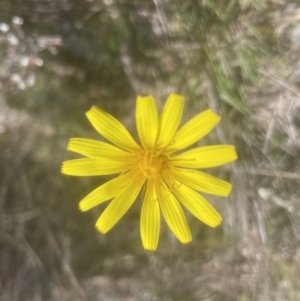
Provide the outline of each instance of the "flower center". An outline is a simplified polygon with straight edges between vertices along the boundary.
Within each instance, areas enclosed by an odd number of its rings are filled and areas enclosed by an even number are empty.
[[[162,167],[163,167],[165,160],[163,156],[155,154],[151,152],[146,152],[142,157],[139,162],[139,166],[142,171],[147,178],[156,177],[160,175]]]

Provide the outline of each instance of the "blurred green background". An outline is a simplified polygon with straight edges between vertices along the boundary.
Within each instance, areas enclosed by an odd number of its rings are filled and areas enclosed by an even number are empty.
[[[268,0],[62,0],[1,0],[0,6],[0,301],[76,300],[81,301],[196,301],[200,300],[221,301],[300,301],[300,48],[300,6],[299,1]],[[106,204],[83,214],[78,208],[79,201],[93,189],[106,181],[106,177],[67,177],[60,173],[61,162],[76,157],[65,149],[71,137],[100,138],[85,117],[85,112],[95,104],[118,118],[136,136],[134,117],[136,95],[149,94],[155,96],[159,109],[171,92],[183,94],[186,100],[184,121],[209,107],[222,116],[222,121],[214,131],[198,144],[226,143],[236,145],[240,160],[225,167],[213,169],[208,172],[232,183],[234,188],[229,199],[206,197],[223,215],[223,224],[212,230],[187,214],[194,240],[189,245],[181,245],[163,223],[157,252],[144,251],[140,240],[139,221],[141,201],[137,200],[123,219],[106,235],[99,234],[93,225]]]

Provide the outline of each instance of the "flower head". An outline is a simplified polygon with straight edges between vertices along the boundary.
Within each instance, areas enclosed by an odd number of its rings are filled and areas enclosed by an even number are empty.
[[[86,114],[88,119],[97,131],[112,144],[95,140],[80,138],[71,139],[67,149],[85,156],[85,158],[65,161],[62,166],[62,173],[75,176],[92,176],[118,174],[115,178],[102,185],[93,191],[80,202],[79,206],[82,211],[86,211],[99,204],[112,199],[96,223],[97,230],[105,234],[115,225],[131,206],[143,188],[140,228],[144,249],[155,250],[158,244],[160,228],[160,211],[174,234],[183,243],[191,242],[191,234],[183,211],[182,206],[208,226],[215,227],[219,225],[222,219],[218,213],[198,192],[221,196],[229,196],[231,189],[231,184],[201,171],[197,169],[215,167],[225,164],[238,159],[233,145],[214,145],[194,148],[181,152],[186,148],[192,145],[211,131],[220,122],[220,117],[211,110],[207,110],[195,116],[179,128],[184,105],[184,97],[172,93],[168,98],[160,115],[158,114],[154,98],[150,96],[138,96],[136,106],[136,125],[141,144],[137,143],[123,125],[111,115],[96,107],[92,107]]]

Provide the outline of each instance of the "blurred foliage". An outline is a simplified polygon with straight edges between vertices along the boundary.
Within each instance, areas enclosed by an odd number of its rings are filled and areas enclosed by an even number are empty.
[[[61,1],[39,0],[0,0],[0,171],[0,300],[89,300],[204,300],[299,300],[299,254],[298,247],[300,235],[299,212],[300,147],[299,108],[299,47],[297,43],[300,9],[298,4],[292,1],[256,0],[155,0],[151,1],[125,0],[67,0]],[[142,249],[139,232],[140,201],[136,202],[123,220],[107,235],[98,234],[93,225],[105,205],[84,214],[78,211],[78,201],[107,179],[100,178],[71,178],[60,175],[60,162],[74,156],[65,150],[69,137],[99,138],[83,114],[93,105],[98,105],[121,120],[134,133],[134,107],[137,94],[153,94],[160,104],[170,92],[182,93],[186,98],[185,119],[210,106],[222,116],[222,123],[203,143],[221,143],[236,144],[240,160],[225,171],[214,170],[210,172],[233,183],[233,194],[227,201],[208,197],[223,213],[225,223],[217,229],[209,229],[188,215],[194,240],[190,245],[179,245],[163,224],[160,246],[156,253],[148,253]]]

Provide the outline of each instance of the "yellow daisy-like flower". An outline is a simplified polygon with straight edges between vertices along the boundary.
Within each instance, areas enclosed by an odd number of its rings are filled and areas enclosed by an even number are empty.
[[[115,178],[110,180],[93,191],[80,202],[79,206],[82,211],[86,211],[99,204],[112,199],[110,203],[96,222],[97,229],[102,233],[106,233],[120,220],[136,199],[143,187],[146,187],[142,197],[142,205],[140,225],[141,236],[144,248],[150,250],[155,250],[158,244],[160,228],[160,211],[174,234],[183,243],[191,242],[191,234],[181,204],[196,217],[206,224],[212,227],[218,226],[222,220],[221,216],[197,191],[225,197],[229,195],[232,187],[229,183],[198,170],[222,165],[238,159],[233,145],[215,145],[200,147],[177,153],[193,144],[211,131],[220,122],[220,117],[211,110],[207,110],[197,115],[178,129],[181,120],[184,104],[184,97],[172,93],[168,98],[160,116],[158,114],[154,98],[150,96],[138,96],[136,106],[136,127],[142,145],[137,144],[125,127],[111,115],[97,107],[93,107],[86,113],[87,117],[96,130],[114,145],[100,141],[81,138],[74,138],[70,140],[67,149],[85,156],[86,158],[65,161],[62,166],[62,173],[75,176],[93,176],[115,174],[120,174]]]

